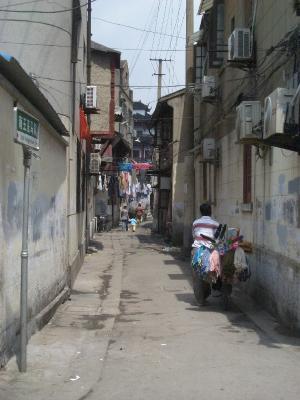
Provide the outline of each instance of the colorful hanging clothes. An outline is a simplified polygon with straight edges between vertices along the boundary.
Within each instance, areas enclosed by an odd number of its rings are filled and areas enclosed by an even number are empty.
[[[221,276],[221,269],[220,256],[218,251],[214,249],[210,255],[210,272],[214,273],[217,277]]]
[[[196,272],[200,275],[202,275],[207,274],[210,270],[210,256],[211,254],[210,249],[204,246],[200,246],[202,247],[197,248],[194,254],[192,262],[192,266]]]

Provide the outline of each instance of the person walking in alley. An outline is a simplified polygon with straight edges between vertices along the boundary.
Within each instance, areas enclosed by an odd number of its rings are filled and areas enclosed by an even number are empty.
[[[132,228],[132,232],[135,232],[136,230],[137,220],[135,218],[131,218],[129,221]]]
[[[142,222],[144,210],[141,204],[142,203],[138,203],[138,205],[136,209],[136,216],[138,223],[141,223]]]
[[[125,230],[128,231],[128,221],[129,219],[127,207],[125,204],[121,212],[121,218],[122,226],[122,230],[125,231]]]

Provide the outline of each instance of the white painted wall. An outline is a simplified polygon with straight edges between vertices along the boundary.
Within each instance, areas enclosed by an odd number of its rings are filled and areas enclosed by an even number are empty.
[[[67,149],[50,134],[46,125],[41,128],[41,161],[33,160],[31,189],[30,242],[29,297],[30,316],[33,316],[52,300],[66,283],[68,270],[68,284],[72,283],[82,263],[85,252],[85,212],[78,213],[76,209],[77,141],[80,136],[80,124],[79,115],[80,95],[85,92],[86,80],[86,51],[87,13],[86,6],[82,7],[82,16],[78,47],[78,60],[75,67],[76,73],[75,96],[72,90],[73,66],[71,62],[72,0],[64,0],[60,2],[33,2],[21,5],[15,5],[14,9],[33,11],[69,10],[61,13],[45,14],[28,12],[20,14],[0,12],[0,49],[16,58],[28,74],[32,74],[33,80],[60,117],[70,134]],[[21,204],[23,171],[21,149],[11,142],[10,134],[12,119],[7,117],[11,112],[13,100],[1,91],[0,115],[1,119],[0,138],[1,143],[0,152],[0,204],[0,303],[1,336],[14,338],[18,308],[20,240],[21,229],[20,210]],[[72,122],[72,104],[75,97],[75,115],[74,128]],[[12,3],[8,0],[1,2],[1,8],[6,8]],[[1,344],[1,349],[7,345],[6,338]],[[85,144],[82,140],[82,151],[85,151]]]
[[[81,7],[81,24],[78,45],[78,60],[76,64],[75,123],[73,129],[72,122],[72,110],[73,94],[72,89],[73,67],[71,60],[72,14],[70,10],[73,6],[72,0],[64,0],[60,2],[36,2],[15,6],[14,9],[30,11],[42,11],[69,10],[61,13],[33,13],[17,14],[6,12],[0,12],[0,35],[0,46],[1,50],[15,57],[28,74],[32,74],[34,81],[56,111],[70,133],[67,161],[67,174],[69,178],[68,214],[69,218],[68,237],[69,252],[68,261],[71,268],[75,275],[81,265],[83,249],[85,245],[85,213],[77,213],[76,208],[77,140],[80,136],[80,122],[79,115],[80,95],[85,92],[86,82],[86,43],[87,21],[87,6]],[[11,1],[7,0],[1,3],[2,9],[6,9]]]
[[[29,259],[28,300],[29,318],[31,319],[53,300],[66,284],[67,276],[67,245],[66,241],[67,225],[67,190],[66,145],[58,137],[35,109],[19,100],[23,97],[18,95],[20,106],[41,120],[40,135],[40,160],[33,158],[31,170],[30,185],[29,236]],[[1,105],[0,110],[1,125],[0,130],[0,355],[1,361],[8,353],[8,348],[15,340],[19,321],[20,276],[22,233],[23,179],[24,172],[22,146],[13,142],[13,103],[17,98],[0,86]]]

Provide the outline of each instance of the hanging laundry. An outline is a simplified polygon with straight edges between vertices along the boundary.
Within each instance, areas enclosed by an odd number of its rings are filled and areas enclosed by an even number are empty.
[[[102,190],[106,192],[108,191],[108,182],[106,174],[102,177]]]
[[[214,273],[216,276],[217,277],[221,276],[221,269],[220,256],[218,251],[214,249],[210,255],[210,272]]]
[[[133,169],[131,173],[132,173],[132,183],[133,185],[137,184],[138,180],[137,179],[137,173],[135,169]]]
[[[240,247],[239,247],[235,250],[234,257],[234,265],[237,271],[241,271],[248,268],[246,257],[244,250]]]
[[[132,191],[132,178],[130,174],[128,174],[128,184],[126,193],[127,195],[131,195]]]
[[[222,262],[222,275],[226,278],[233,278],[234,275],[236,270],[234,264],[234,255],[235,251],[233,250],[228,250],[223,257]]]
[[[102,176],[100,175],[97,179],[97,189],[100,191],[102,191],[103,186],[102,183]]]
[[[140,173],[140,181],[141,187],[141,191],[142,193],[144,189],[144,185],[146,176],[146,170],[141,170]]]

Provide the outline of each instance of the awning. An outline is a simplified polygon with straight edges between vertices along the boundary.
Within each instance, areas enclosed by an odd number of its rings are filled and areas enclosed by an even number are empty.
[[[208,11],[212,8],[214,4],[214,0],[202,0],[202,1],[199,8],[198,13],[198,15],[202,14]]]
[[[153,166],[155,165],[148,163],[137,163],[135,161],[133,164],[132,163],[133,169],[138,170],[149,170],[155,167]]]

